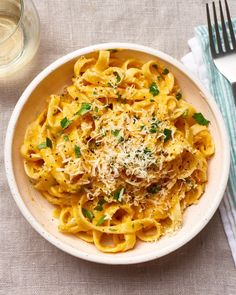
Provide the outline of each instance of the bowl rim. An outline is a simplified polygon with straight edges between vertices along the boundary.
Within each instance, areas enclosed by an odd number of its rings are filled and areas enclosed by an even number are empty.
[[[4,150],[5,169],[7,178],[11,193],[18,207],[25,218],[38,233],[53,245],[65,252],[82,259],[89,261],[103,264],[124,265],[139,263],[157,259],[174,251],[181,247],[192,239],[202,230],[212,217],[221,202],[226,187],[229,174],[230,164],[230,149],[228,135],[223,118],[213,97],[187,69],[178,60],[158,50],[146,46],[130,43],[113,42],[111,43],[105,43],[97,44],[79,49],[69,53],[61,57],[52,63],[39,73],[30,83],[26,88],[15,106],[8,124],[6,135]],[[71,246],[66,244],[46,231],[37,221],[28,209],[22,199],[15,179],[12,160],[12,145],[14,137],[16,125],[21,112],[31,94],[42,80],[55,70],[62,65],[75,58],[95,51],[107,49],[117,49],[115,48],[133,50],[153,55],[171,64],[191,79],[191,80],[199,89],[203,94],[207,103],[214,114],[217,118],[217,124],[223,145],[225,158],[222,164],[221,171],[222,175],[221,184],[212,205],[205,215],[191,231],[187,235],[183,235],[175,244],[170,245],[164,249],[149,252],[141,255],[130,257],[119,257],[119,259],[113,259],[114,255],[109,254],[105,257],[94,254],[87,254]]]

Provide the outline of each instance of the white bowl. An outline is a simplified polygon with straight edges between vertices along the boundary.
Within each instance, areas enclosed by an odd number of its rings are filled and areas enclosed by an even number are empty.
[[[230,160],[229,144],[225,125],[220,112],[213,98],[199,83],[191,74],[187,72],[183,65],[173,58],[157,50],[139,45],[124,43],[106,43],[92,46],[77,50],[62,57],[50,65],[37,76],[28,86],[17,103],[13,112],[8,126],[5,145],[5,164],[8,181],[13,196],[19,208],[24,216],[36,231],[46,239],[60,249],[77,257],[90,261],[107,264],[129,264],[138,263],[155,259],[165,255],[177,249],[189,241],[201,231],[211,218],[219,205],[226,187],[229,172]],[[57,229],[57,222],[52,216],[52,206],[34,189],[24,171],[23,161],[20,155],[20,149],[27,125],[35,119],[37,114],[45,107],[45,97],[53,93],[59,93],[66,84],[70,83],[73,72],[73,64],[78,57],[97,50],[123,48],[120,54],[135,56],[145,60],[156,58],[168,67],[174,74],[183,92],[185,98],[190,102],[211,121],[210,130],[215,143],[216,151],[209,163],[208,180],[205,192],[198,204],[190,207],[184,213],[183,227],[173,235],[162,237],[158,242],[152,243],[138,242],[134,249],[124,253],[110,254],[99,252],[94,245],[85,242],[75,237],[60,233]]]

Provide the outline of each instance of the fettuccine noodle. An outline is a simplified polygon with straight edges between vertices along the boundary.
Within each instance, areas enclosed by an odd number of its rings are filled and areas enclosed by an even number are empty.
[[[145,62],[135,59],[124,59],[114,50],[105,50],[78,59],[74,66],[73,84],[67,87],[62,95],[51,95],[47,106],[33,123],[28,126],[21,152],[24,159],[25,170],[34,186],[56,208],[54,215],[59,219],[59,230],[64,233],[74,235],[88,242],[94,243],[97,248],[104,252],[119,252],[126,251],[134,247],[138,239],[145,241],[157,241],[160,237],[181,227],[183,219],[183,212],[188,206],[197,202],[203,193],[207,179],[207,161],[214,153],[214,144],[208,129],[209,121],[200,113],[196,113],[194,107],[183,99],[181,91],[175,81],[173,74],[156,60]]]

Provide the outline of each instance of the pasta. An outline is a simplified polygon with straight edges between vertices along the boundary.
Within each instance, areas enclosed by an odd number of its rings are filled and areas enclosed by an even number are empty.
[[[122,58],[117,50],[104,50],[79,58],[74,65],[73,83],[60,95],[51,95],[46,107],[33,123],[28,126],[21,150],[24,161],[25,171],[36,189],[51,203],[55,206],[54,216],[58,218],[59,230],[66,234],[71,234],[87,242],[93,243],[100,251],[113,253],[126,251],[134,247],[138,239],[145,242],[156,241],[162,236],[179,229],[182,225],[184,210],[190,205],[197,203],[203,193],[207,179],[208,160],[214,153],[214,144],[208,129],[209,122],[201,113],[197,113],[192,105],[185,101],[172,73],[157,60],[145,62],[135,59]]]

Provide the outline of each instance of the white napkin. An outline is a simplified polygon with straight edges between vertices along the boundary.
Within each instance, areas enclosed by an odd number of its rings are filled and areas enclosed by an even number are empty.
[[[196,36],[188,41],[188,44],[190,48],[191,52],[185,55],[181,60],[186,67],[190,71],[198,78],[207,89],[209,89],[209,82],[207,69],[205,65],[203,60],[202,49],[201,45]],[[229,205],[231,201],[230,194],[229,195],[226,189],[226,192],[222,201],[219,208],[225,232],[231,249],[233,258],[236,266],[236,248],[235,227],[235,222],[234,222],[236,215],[236,211],[234,207]]]

